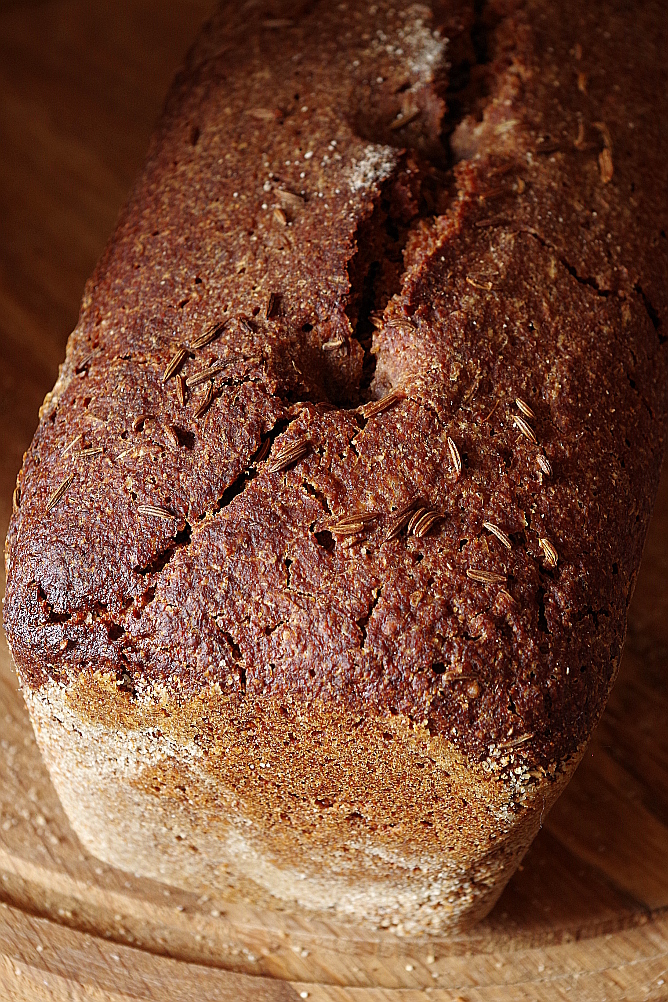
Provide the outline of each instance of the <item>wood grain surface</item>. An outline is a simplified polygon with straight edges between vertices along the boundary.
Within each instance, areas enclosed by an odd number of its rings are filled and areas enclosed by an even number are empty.
[[[491,916],[470,934],[428,943],[365,933],[212,896],[191,894],[112,869],[85,853],[70,828],[41,761],[3,639],[0,643],[0,998],[15,1000],[235,999],[410,1000],[427,997],[446,1000],[668,999],[668,548],[668,476],[664,474],[631,612],[621,675],[586,757]],[[84,286],[139,168],[171,75],[212,5],[205,0],[159,3],[155,0],[121,0],[106,6],[67,0],[23,3],[0,0],[0,535],[5,536],[15,476],[36,424],[39,403],[54,381]]]

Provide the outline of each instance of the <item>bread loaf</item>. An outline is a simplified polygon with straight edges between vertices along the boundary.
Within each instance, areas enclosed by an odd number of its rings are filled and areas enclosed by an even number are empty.
[[[408,933],[436,932],[472,921],[490,909],[579,760],[616,676],[635,579],[661,467],[667,399],[666,85],[661,4],[643,3],[629,17],[608,3],[474,2],[224,3],[204,29],[173,84],[142,173],[85,293],[78,324],[18,479],[6,548],[5,627],[40,747],[74,829],[88,850],[113,864],[184,886],[214,886],[256,902],[327,912]]]

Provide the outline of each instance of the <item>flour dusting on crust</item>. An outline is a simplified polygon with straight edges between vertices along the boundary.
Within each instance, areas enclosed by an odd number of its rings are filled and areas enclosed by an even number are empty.
[[[411,73],[410,91],[415,92],[433,80],[435,68],[442,60],[448,39],[441,37],[438,31],[431,27],[433,16],[429,8],[421,4],[415,4],[398,14],[404,24],[387,25],[387,30],[378,29],[375,36],[369,44],[369,52],[372,58],[380,60],[389,56],[404,70]]]
[[[356,193],[362,189],[366,189],[378,184],[387,179],[390,175],[397,162],[397,157],[395,152],[391,147],[379,145],[370,144],[365,147],[363,159],[359,160],[353,158],[349,176],[349,184],[352,192]]]
[[[432,30],[429,25],[432,15],[430,10],[425,6],[417,4],[409,8],[406,14],[406,25],[397,32],[404,54],[407,58],[411,73],[416,77],[413,87],[426,84],[433,79],[434,69],[442,58],[448,40],[439,36],[438,32]]]

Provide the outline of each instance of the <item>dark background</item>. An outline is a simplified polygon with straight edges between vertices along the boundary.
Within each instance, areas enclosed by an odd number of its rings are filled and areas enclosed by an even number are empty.
[[[74,327],[84,284],[114,227],[116,217],[143,162],[145,152],[171,78],[199,28],[214,7],[212,0],[183,0],[176,2],[117,0],[113,3],[57,2],[0,2],[0,537],[4,540],[16,474],[36,426],[39,404],[54,383],[68,335]]]

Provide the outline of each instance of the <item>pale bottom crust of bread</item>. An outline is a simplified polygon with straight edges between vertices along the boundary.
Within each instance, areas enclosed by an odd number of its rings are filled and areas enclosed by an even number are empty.
[[[484,916],[496,901],[576,765],[575,759],[551,779],[514,762],[515,752],[507,750],[489,761],[512,766],[500,780],[491,767],[471,769],[450,744],[400,717],[356,717],[313,704],[274,711],[269,704],[235,702],[215,688],[180,708],[166,699],[140,701],[118,691],[115,681],[96,674],[67,686],[50,682],[37,691],[24,690],[36,737],[60,800],[80,841],[93,855],[116,867],[192,891],[212,890],[268,908],[279,906],[414,935],[460,929]]]

